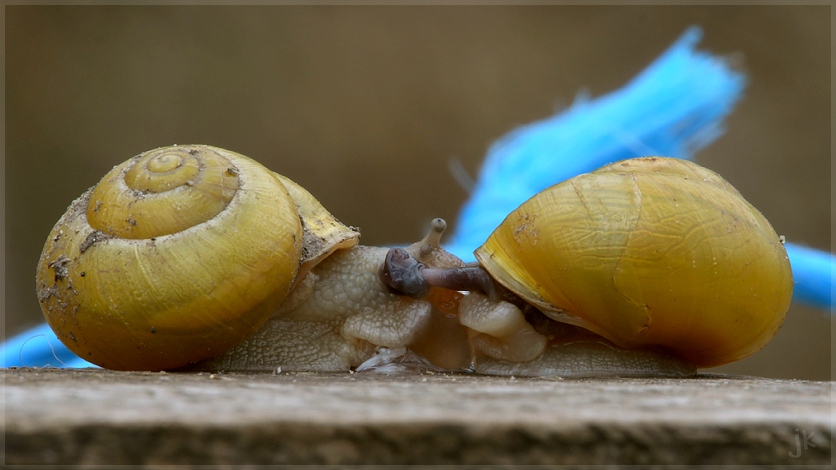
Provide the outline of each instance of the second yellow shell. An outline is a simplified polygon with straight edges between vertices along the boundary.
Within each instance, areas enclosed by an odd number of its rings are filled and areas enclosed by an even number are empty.
[[[733,362],[762,348],[781,326],[792,295],[792,274],[784,246],[767,220],[718,174],[687,161],[656,156],[614,163],[589,174],[579,176],[541,192],[512,212],[475,255],[497,281],[554,319],[584,327],[625,348],[648,348],[668,351],[702,368]]]

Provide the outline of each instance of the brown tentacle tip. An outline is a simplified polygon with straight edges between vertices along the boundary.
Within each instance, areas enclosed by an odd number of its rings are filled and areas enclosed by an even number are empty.
[[[466,291],[477,291],[488,295],[493,302],[500,299],[493,279],[481,267],[475,266],[441,269],[443,268],[430,268],[414,258],[404,248],[394,248],[389,250],[379,271],[379,275],[382,282],[397,292],[416,298],[424,297],[432,286],[451,290]]]
[[[419,298],[425,296],[429,290],[429,285],[420,272],[424,265],[411,256],[407,251],[402,248],[394,248],[389,250],[381,267],[379,272],[379,276],[382,282],[396,291],[414,298]]]

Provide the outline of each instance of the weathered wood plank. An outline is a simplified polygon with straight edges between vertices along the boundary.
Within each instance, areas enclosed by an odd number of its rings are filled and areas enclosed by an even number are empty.
[[[340,464],[763,464],[831,464],[832,414],[832,383],[705,375],[690,379],[526,379],[412,372],[407,374],[223,374],[127,373],[101,370],[3,369],[5,412],[6,463],[13,464],[61,463],[66,464],[286,464],[309,463]]]

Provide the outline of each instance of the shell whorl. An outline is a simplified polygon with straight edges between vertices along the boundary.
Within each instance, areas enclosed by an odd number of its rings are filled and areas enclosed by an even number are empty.
[[[236,165],[229,161],[220,150],[204,146],[179,146],[155,149],[137,156],[111,170],[95,188],[91,195],[91,203],[86,212],[90,226],[112,236],[134,239],[152,238],[177,232],[214,218],[225,209],[239,189],[239,171]]]
[[[295,279],[301,260],[303,233],[295,202],[275,174],[245,156],[211,146],[188,145],[161,148],[145,152],[112,169],[99,184],[76,200],[50,233],[39,263],[37,279],[38,296],[47,321],[66,345],[82,358],[107,368],[143,370],[169,369],[221,353],[255,332],[288,293]]]

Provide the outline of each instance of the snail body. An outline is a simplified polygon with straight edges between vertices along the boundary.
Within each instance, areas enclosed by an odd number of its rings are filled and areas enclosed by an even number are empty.
[[[472,353],[468,338],[468,329],[458,321],[458,303],[465,295],[454,291],[434,287],[421,298],[414,298],[395,292],[378,279],[380,268],[389,249],[359,245],[335,253],[317,265],[255,334],[222,355],[197,364],[189,370],[262,371],[344,371],[357,368],[373,358],[379,348],[408,350],[441,369],[463,370],[471,367]],[[442,250],[438,244],[443,226],[429,232],[425,239],[406,248],[413,257],[436,269],[455,269],[464,265],[459,259]]]

